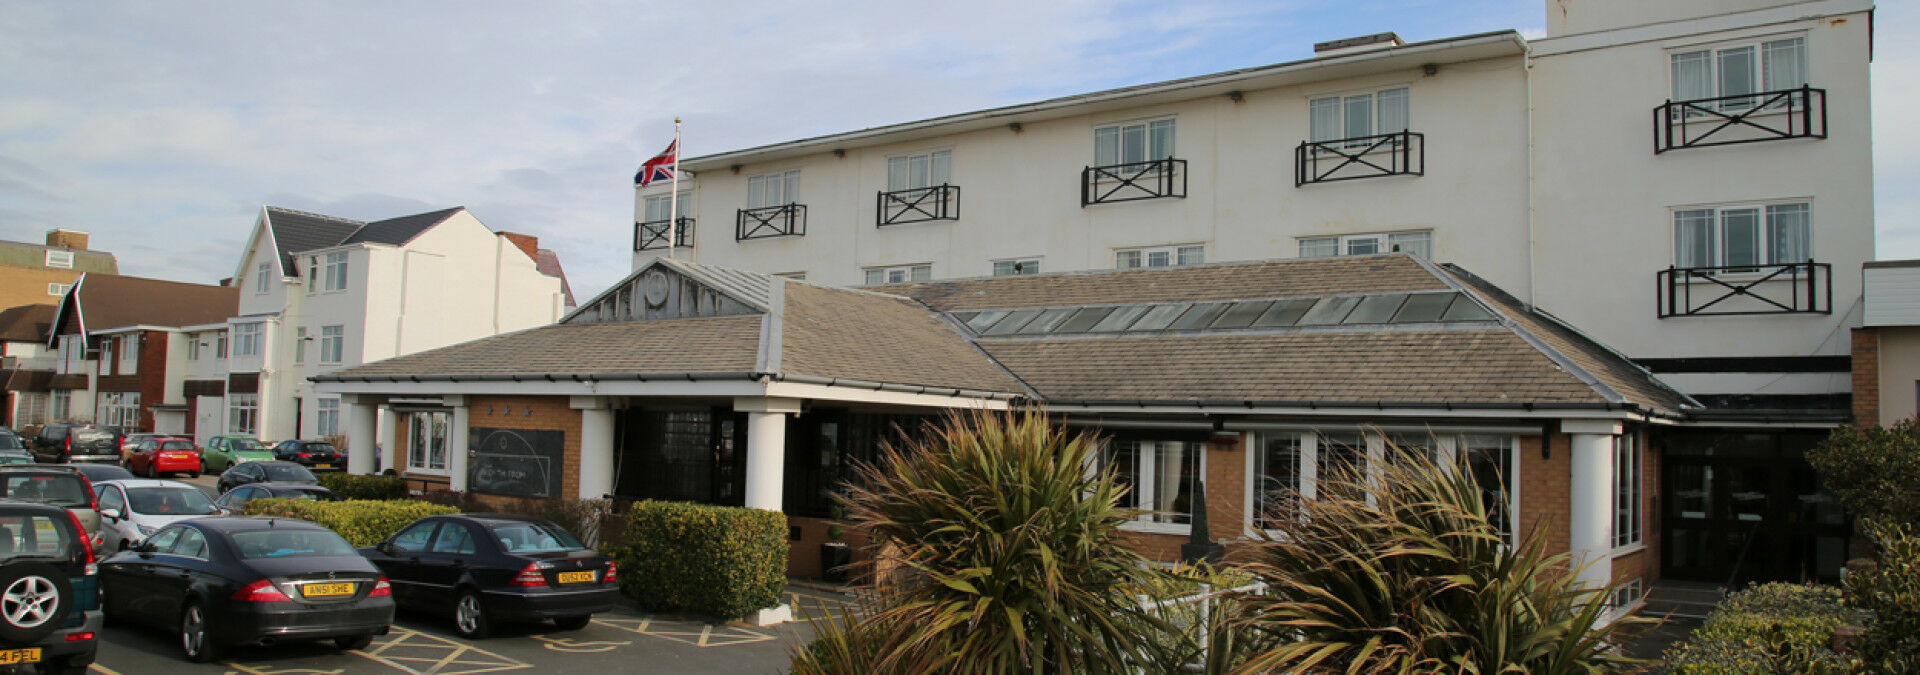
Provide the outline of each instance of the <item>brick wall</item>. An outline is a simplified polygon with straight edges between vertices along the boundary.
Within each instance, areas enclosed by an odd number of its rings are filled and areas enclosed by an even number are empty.
[[[560,497],[572,499],[578,494],[579,480],[577,469],[580,456],[579,436],[581,427],[580,411],[569,408],[568,396],[468,396],[467,400],[469,429],[475,427],[561,431],[563,435],[563,460],[560,468],[562,480]],[[390,446],[396,450],[396,465],[407,467],[409,450],[407,432],[411,415],[397,413]],[[435,474],[402,471],[412,488],[422,490],[446,490],[449,478]],[[466,452],[467,448],[454,448],[453,452]]]
[[[1570,550],[1570,473],[1571,459],[1570,436],[1557,432],[1549,437],[1551,444],[1551,458],[1541,458],[1541,436],[1523,436],[1520,440],[1519,465],[1520,497],[1519,532],[1528,533],[1539,527],[1547,553],[1562,553]]]
[[[1873,327],[1852,328],[1852,349],[1851,372],[1853,420],[1856,425],[1867,426],[1878,426],[1880,418],[1879,360],[1880,342],[1878,329]]]
[[[167,331],[143,331],[139,347],[137,371],[139,379],[138,389],[140,396],[140,430],[151,431],[155,429],[155,420],[151,407],[165,403],[166,391],[166,373],[168,338]]]

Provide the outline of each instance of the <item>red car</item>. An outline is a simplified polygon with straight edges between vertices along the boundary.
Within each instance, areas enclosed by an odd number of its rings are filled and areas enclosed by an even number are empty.
[[[163,437],[144,441],[135,447],[128,459],[128,467],[133,473],[155,478],[167,473],[185,472],[196,479],[203,471],[201,452],[190,439],[175,437]]]

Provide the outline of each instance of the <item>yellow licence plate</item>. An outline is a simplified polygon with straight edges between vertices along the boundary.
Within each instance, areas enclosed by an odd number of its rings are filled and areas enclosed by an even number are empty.
[[[308,584],[303,587],[302,592],[304,597],[334,597],[352,595],[355,590],[355,584],[350,582],[344,583],[324,583]]]
[[[329,469],[334,466],[331,464],[320,463],[322,464],[315,464],[313,468],[320,469]]]
[[[558,582],[564,584],[569,583],[594,582],[597,574],[593,571],[563,572],[557,575]]]
[[[41,661],[42,657],[42,648],[24,648],[17,649],[0,650],[0,664],[10,664],[33,663]]]

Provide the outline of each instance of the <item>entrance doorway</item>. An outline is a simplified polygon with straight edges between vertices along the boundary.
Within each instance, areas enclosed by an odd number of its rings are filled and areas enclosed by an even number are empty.
[[[1822,432],[1675,431],[1665,435],[1662,477],[1663,575],[1669,578],[1731,584],[1768,581],[1836,580],[1844,564],[1851,524],[1834,497],[1824,490],[1804,454],[1826,435]]]
[[[632,408],[621,417],[620,445],[616,450],[616,496],[625,499],[651,499],[692,502],[728,506],[744,505],[746,429],[745,415],[726,408],[688,408],[684,409]]]

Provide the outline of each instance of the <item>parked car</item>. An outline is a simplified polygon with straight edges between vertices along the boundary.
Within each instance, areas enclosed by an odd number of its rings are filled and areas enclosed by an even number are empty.
[[[236,435],[223,435],[210,438],[202,451],[202,459],[207,473],[224,471],[236,464],[247,461],[269,461],[275,459],[271,448],[251,437]]]
[[[245,503],[258,499],[277,498],[302,499],[320,501],[341,501],[345,499],[327,488],[316,485],[266,482],[239,486],[221,495],[214,503],[219,506],[237,513],[243,512]]]
[[[35,664],[38,673],[85,674],[96,657],[102,620],[99,605],[95,555],[74,513],[56,506],[14,501],[0,501],[0,599],[0,664]]]
[[[275,446],[273,452],[275,460],[295,462],[312,470],[345,470],[346,455],[324,440],[291,440],[282,442]]]
[[[562,631],[583,628],[594,614],[612,608],[619,594],[614,561],[551,522],[523,516],[500,514],[463,514],[422,518],[376,546],[359,550],[393,583],[395,601],[401,605],[452,616],[457,633],[468,638],[483,638],[502,622],[551,619]]]
[[[120,444],[121,462],[124,466],[128,458],[139,444],[147,440],[166,437],[168,434],[140,432],[128,434],[123,437]]]
[[[109,480],[119,480],[136,478],[132,473],[117,465],[109,464],[80,463],[74,464],[46,465],[51,468],[62,468],[72,470],[84,476],[92,485]]]
[[[130,471],[157,479],[161,474],[185,472],[196,479],[202,472],[201,453],[190,439],[175,437],[163,437],[144,441],[137,447],[129,459],[127,467]]]
[[[387,579],[337,534],[313,523],[288,518],[204,517],[167,525],[129,551],[117,553],[100,564],[100,580],[106,592],[104,611],[108,618],[133,620],[177,632],[184,656],[194,662],[214,661],[227,647],[237,644],[270,644],[285,640],[330,640],[339,650],[361,649],[389,629],[395,609]]]
[[[217,490],[223,494],[239,485],[266,482],[318,485],[318,478],[304,467],[296,463],[279,461],[266,461],[264,462],[243,462],[222,473],[217,482]]]
[[[119,462],[121,458],[120,449],[122,434],[118,428],[104,425],[60,423],[49,423],[42,426],[32,443],[31,451],[40,462],[51,463],[88,462]]]
[[[102,521],[100,549],[104,551],[123,551],[129,549],[168,524],[191,518],[222,514],[223,510],[210,501],[197,487],[182,482],[136,478],[103,482],[93,485]]]
[[[34,464],[34,458],[27,450],[19,437],[11,432],[4,434],[0,434],[0,464]]]
[[[62,507],[73,513],[87,535],[90,544],[97,548],[100,542],[100,521],[89,480],[79,472],[67,467],[35,465],[0,465],[0,498],[41,503]]]

